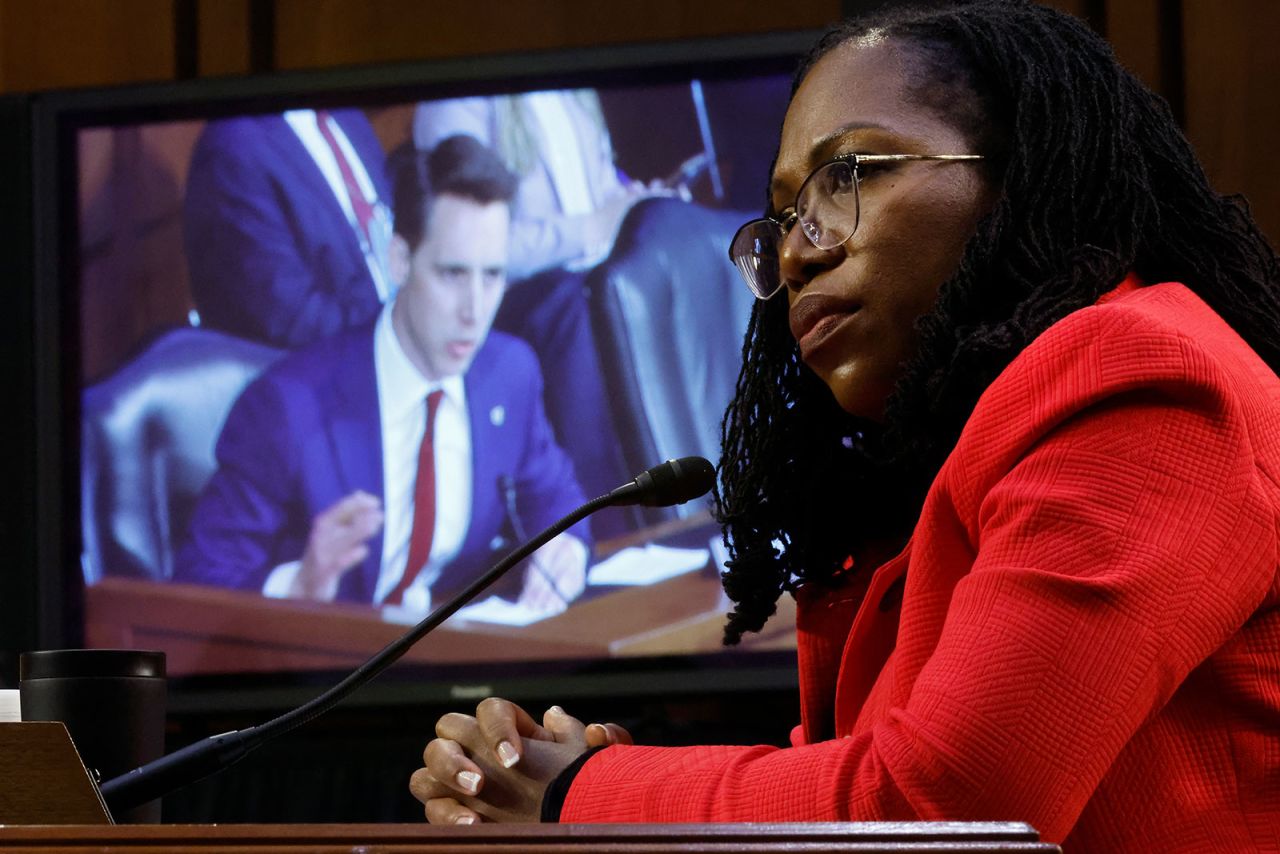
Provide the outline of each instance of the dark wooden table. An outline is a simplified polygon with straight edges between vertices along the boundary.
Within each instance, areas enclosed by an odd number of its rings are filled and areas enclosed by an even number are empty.
[[[736,854],[818,854],[824,852],[1034,852],[1041,854],[1061,851],[1057,846],[1039,841],[1038,833],[1028,825],[1016,823],[917,823],[712,824],[636,825],[489,825],[443,828],[420,824],[370,825],[156,825],[0,827],[0,849],[39,852],[95,852],[99,854],[206,854],[210,852],[261,852],[269,854],[404,854],[419,852],[430,854],[516,854],[520,852],[579,854],[602,852],[609,854],[650,854],[706,852],[732,852]]]

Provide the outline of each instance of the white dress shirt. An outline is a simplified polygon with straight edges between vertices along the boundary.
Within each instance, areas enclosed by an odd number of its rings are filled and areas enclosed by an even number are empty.
[[[392,316],[393,302],[385,305],[376,323],[374,333],[374,359],[382,446],[384,522],[382,532],[382,551],[374,602],[380,605],[402,577],[408,557],[413,520],[419,451],[426,426],[426,396],[438,388],[444,392],[435,420],[433,437],[436,483],[436,519],[430,554],[425,567],[403,594],[401,612],[425,615],[431,606],[430,587],[446,564],[458,555],[469,525],[472,489],[471,438],[463,377],[455,375],[436,382],[426,380],[408,358],[394,331]],[[295,561],[274,568],[264,585],[262,594],[275,598],[286,598],[302,563]]]
[[[406,611],[425,613],[430,606],[430,586],[460,549],[469,524],[472,490],[471,439],[463,376],[448,377],[438,382],[428,382],[410,361],[396,335],[391,321],[393,303],[385,306],[375,328],[374,349],[383,453],[384,517],[382,560],[374,601],[380,603],[401,579],[407,560],[412,529],[419,451],[426,425],[426,398],[433,390],[442,389],[444,394],[436,414],[433,436],[436,483],[436,519],[430,555],[426,567],[405,592],[402,603]]]

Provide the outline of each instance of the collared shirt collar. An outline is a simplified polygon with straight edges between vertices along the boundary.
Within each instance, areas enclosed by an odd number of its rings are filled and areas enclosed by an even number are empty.
[[[393,299],[385,305],[377,321],[374,338],[375,358],[379,366],[380,386],[385,378],[385,388],[397,390],[394,399],[385,403],[388,412],[398,417],[404,417],[411,410],[419,408],[429,393],[441,388],[450,402],[465,411],[465,383],[462,375],[454,375],[438,380],[429,380],[423,376],[407,355],[394,329],[392,311],[395,303]]]

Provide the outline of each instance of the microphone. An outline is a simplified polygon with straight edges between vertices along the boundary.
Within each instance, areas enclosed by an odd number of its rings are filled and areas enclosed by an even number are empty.
[[[259,746],[323,714],[399,659],[417,642],[535,550],[582,519],[607,506],[638,504],[646,506],[666,506],[685,502],[709,492],[715,480],[712,464],[701,457],[687,457],[657,465],[638,475],[633,481],[582,505],[517,548],[452,599],[444,603],[398,639],[390,643],[345,678],[314,699],[261,725],[209,737],[105,782],[99,791],[113,814],[139,806],[228,767]]]
[[[646,506],[669,506],[683,503],[706,494],[714,485],[714,468],[706,458],[692,456],[669,461],[646,470],[629,483],[610,492],[613,506],[641,505]]]

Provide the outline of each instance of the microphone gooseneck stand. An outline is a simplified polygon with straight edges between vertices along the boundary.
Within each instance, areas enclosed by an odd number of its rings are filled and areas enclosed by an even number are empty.
[[[714,469],[708,461],[699,457],[686,457],[649,468],[631,482],[581,506],[517,548],[452,599],[444,603],[398,639],[390,643],[345,678],[310,701],[261,725],[209,737],[105,782],[100,791],[113,815],[131,809],[226,768],[268,741],[322,715],[399,659],[416,643],[535,550],[580,521],[603,507],[627,505],[664,506],[682,503],[707,493],[714,479]]]

